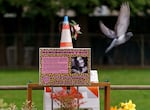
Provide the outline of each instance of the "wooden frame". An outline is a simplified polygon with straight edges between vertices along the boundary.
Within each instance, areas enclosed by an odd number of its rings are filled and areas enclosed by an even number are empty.
[[[91,83],[90,87],[91,86],[96,86],[100,88],[98,89],[104,89],[104,110],[110,110],[110,83],[108,82],[101,82],[97,83]],[[32,92],[33,88],[35,90],[41,90],[45,88],[43,87],[47,87],[42,85],[37,84],[33,84],[31,83],[29,84],[28,85],[27,91],[28,90],[27,98],[29,102],[29,106],[31,107],[32,101]]]

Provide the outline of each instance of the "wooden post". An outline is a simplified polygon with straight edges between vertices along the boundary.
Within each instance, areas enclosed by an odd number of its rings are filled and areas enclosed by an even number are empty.
[[[32,110],[32,87],[29,83],[28,86],[27,90],[29,92],[27,93],[29,104],[28,102],[28,106],[30,107],[30,110]]]
[[[104,96],[105,94],[104,98],[105,96],[104,101],[104,110],[110,110],[110,86],[105,86],[104,88],[105,93]]]

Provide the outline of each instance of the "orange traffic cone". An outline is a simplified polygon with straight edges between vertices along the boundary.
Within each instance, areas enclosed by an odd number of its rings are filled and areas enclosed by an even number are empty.
[[[62,26],[61,39],[60,44],[60,48],[73,48],[72,40],[71,36],[70,27],[68,19],[68,16],[65,16],[64,19]]]

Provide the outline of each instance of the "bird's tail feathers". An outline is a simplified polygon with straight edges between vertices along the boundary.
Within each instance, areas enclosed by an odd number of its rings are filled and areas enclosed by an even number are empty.
[[[113,47],[114,46],[110,46],[105,50],[105,54],[109,52]]]

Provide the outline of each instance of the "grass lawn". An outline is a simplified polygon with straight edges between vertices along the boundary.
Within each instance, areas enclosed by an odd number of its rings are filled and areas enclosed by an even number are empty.
[[[99,79],[100,81],[104,81],[108,80],[111,84],[112,85],[149,85],[150,83],[150,68],[148,69],[137,69],[139,68],[133,69],[127,69],[121,68],[119,69],[100,69],[99,72]],[[137,110],[147,110],[149,109],[150,97],[149,90],[112,90],[111,93],[111,105],[117,105],[120,103],[118,102],[128,101],[130,99],[136,104],[137,108]],[[103,105],[103,102],[102,103]]]
[[[102,82],[108,80],[111,84],[112,85],[137,85],[149,85],[150,83],[150,69],[137,69],[139,68],[133,69],[127,69],[123,68],[119,69],[105,69],[102,68],[98,70],[99,76],[99,81]],[[118,105],[120,101],[121,102],[130,100],[131,98],[136,105],[137,107],[137,110],[147,110],[149,109],[150,97],[149,90],[112,90],[111,93],[111,105]],[[34,83],[38,83],[38,70],[30,70],[32,69],[26,70],[14,69],[10,69],[4,70],[6,69],[1,69],[0,72],[0,85],[25,85],[29,83],[30,82]],[[1,90],[0,93],[0,99],[3,98],[5,102],[10,103],[14,103],[20,108],[22,104],[26,99],[27,91],[25,90],[13,90],[15,91],[9,90]],[[39,110],[42,110],[43,102],[43,91],[41,90],[34,90],[33,93],[33,101]],[[103,90],[101,90],[100,93],[100,97],[103,98]],[[103,110],[103,102],[101,99],[101,110]]]

